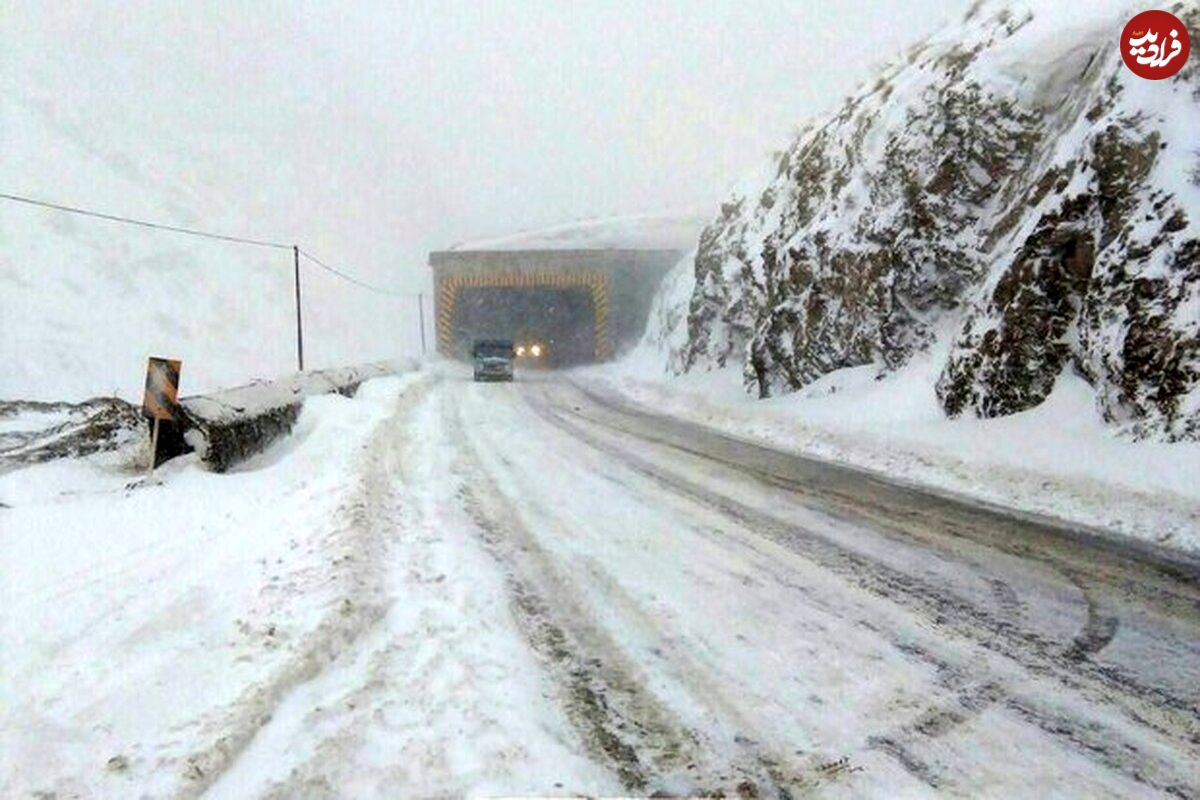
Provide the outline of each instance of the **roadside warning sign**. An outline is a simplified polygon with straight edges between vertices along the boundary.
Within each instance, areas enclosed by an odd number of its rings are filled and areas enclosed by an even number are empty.
[[[143,414],[156,420],[176,420],[178,388],[182,361],[152,357],[148,361],[147,372],[143,402]]]

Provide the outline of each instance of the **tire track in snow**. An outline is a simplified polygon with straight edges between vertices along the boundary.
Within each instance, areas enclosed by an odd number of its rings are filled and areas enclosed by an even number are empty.
[[[684,789],[688,795],[721,796],[731,792],[739,796],[791,797],[789,791],[776,781],[769,763],[750,753],[737,753],[732,760],[706,746],[704,735],[681,724],[661,701],[644,689],[648,683],[612,638],[589,620],[589,614],[572,599],[576,594],[522,521],[520,515],[484,466],[475,442],[466,436],[459,406],[448,419],[454,440],[463,442],[463,469],[470,476],[463,489],[463,502],[476,523],[485,545],[505,570],[514,612],[531,648],[540,655],[563,692],[564,709],[590,751],[610,765],[628,790],[640,792]]]
[[[663,667],[671,670],[672,677],[699,703],[710,709],[714,719],[705,729],[711,735],[714,728],[734,732],[728,738],[741,761],[756,764],[769,778],[769,788],[781,798],[798,793],[802,796],[851,768],[830,753],[807,752],[800,756],[800,751],[764,746],[759,740],[755,722],[744,713],[731,693],[740,688],[735,682],[722,682],[700,665],[692,654],[676,645],[653,648],[653,652],[664,662]],[[594,581],[603,585],[604,594],[613,606],[622,610],[625,619],[657,634],[661,641],[664,637],[658,624],[610,574],[589,557],[588,571]],[[697,531],[701,536],[727,544],[728,538],[701,530]],[[776,576],[779,583],[790,589],[804,591],[800,587]],[[824,612],[836,617],[836,610],[825,608]],[[750,784],[743,781],[741,788],[746,789]]]
[[[811,457],[779,451],[674,418],[658,416],[572,381],[568,386],[600,409],[625,421],[603,420],[574,411],[581,419],[724,466],[807,499],[829,513],[898,533],[900,540],[914,540],[959,559],[968,559],[956,543],[972,544],[1019,559],[1023,570],[1036,563],[1069,580],[1066,573],[1073,570],[1088,586],[1135,594],[1142,603],[1167,615],[1196,617],[1200,610],[1200,559],[1183,553],[1164,553],[1146,544],[1097,535],[1082,534],[1053,520],[938,492],[920,486],[891,481],[869,471]],[[742,454],[746,463],[679,440],[693,430]],[[797,479],[778,474],[780,464],[795,465],[812,474],[812,487]],[[649,426],[649,430],[628,427],[629,420]]]
[[[1200,612],[1200,563],[1181,555],[1179,563],[1163,560],[1162,554],[1144,552],[1135,545],[1116,547],[1120,562],[1114,563],[1109,543],[1097,539],[1080,548],[1069,535],[1065,541],[1043,535],[1025,536],[1022,532],[1046,527],[1042,521],[1009,515],[985,505],[978,508],[902,485],[888,486],[869,473],[830,464],[830,469],[850,474],[868,490],[856,495],[837,481],[819,481],[816,489],[786,477],[674,441],[671,435],[636,430],[623,423],[582,413],[578,405],[572,405],[573,415],[583,421],[655,443],[724,466],[793,495],[808,499],[836,518],[867,525],[904,545],[919,544],[975,571],[991,585],[991,592],[1004,616],[1019,629],[1028,631],[1028,610],[1015,588],[969,554],[968,549],[1018,559],[1021,570],[1039,565],[1079,593],[1084,613],[1083,625],[1062,647],[1072,662],[1088,661],[1088,668],[1110,682],[1133,683],[1140,696],[1154,698],[1156,705],[1186,714],[1200,707],[1200,694],[1185,696],[1137,679],[1128,669],[1095,658],[1111,644],[1120,629],[1120,617],[1113,612],[1126,600],[1168,621],[1168,631],[1182,621],[1196,630]],[[571,381],[569,387],[603,411],[637,421],[652,415]],[[913,508],[911,498],[914,494],[930,501],[932,509]],[[1184,732],[1195,742],[1200,742],[1199,720]],[[1200,648],[1190,647],[1188,653],[1175,653],[1176,661],[1200,654]],[[766,450],[765,446],[737,441],[753,450]],[[714,431],[716,439],[736,441]],[[1089,560],[1085,554],[1098,555],[1099,561]],[[893,494],[899,501],[885,502]]]
[[[384,551],[384,532],[380,529],[379,510],[387,505],[392,490],[382,463],[405,418],[428,389],[429,379],[422,374],[400,395],[394,412],[372,432],[360,460],[358,485],[341,509],[345,522],[322,539],[322,544],[341,556],[333,560],[331,579],[342,599],[327,607],[317,625],[294,646],[291,655],[264,680],[247,688],[236,701],[204,722],[198,738],[207,739],[207,743],[186,757],[182,784],[174,795],[181,800],[201,797],[232,765],[263,727],[270,723],[273,711],[289,692],[313,679],[383,619],[388,607],[381,558]]]
[[[837,562],[849,562],[868,571],[882,571],[912,587],[903,594],[928,607],[923,598],[946,594],[918,576],[905,574],[867,555],[851,550],[807,528],[789,523],[725,496],[721,500],[728,512],[768,520],[770,530],[782,529],[783,538],[814,552],[828,552]],[[1185,730],[1200,717],[1200,705],[1160,687],[1145,684],[1114,666],[1088,663],[1082,668],[1101,683],[1151,703],[1158,709],[1179,714],[1178,721]],[[1089,626],[1087,620],[1068,645],[1014,625],[1021,615],[1014,619],[1002,618],[959,597],[945,598],[952,606],[962,604],[969,615],[979,618],[981,630],[993,631],[1015,643],[1024,641],[1040,654],[1049,656],[1057,650],[1070,650],[1074,642],[1081,638],[1094,643],[1096,653],[1101,647],[1098,636],[1089,636],[1088,631],[1112,625],[1095,619]],[[606,453],[623,460],[635,470],[667,476],[658,466],[632,455],[628,451],[601,441],[580,427],[579,423],[606,429],[622,436],[645,439],[639,432],[582,414],[576,409],[554,409],[533,401],[533,409],[553,424],[568,426],[571,432]],[[1068,566],[1054,563],[1053,568],[1078,590],[1086,608],[1092,608],[1092,617],[1096,616],[1099,605],[1091,588],[1096,579]],[[721,465],[754,479],[792,492],[792,484],[763,474],[756,470],[694,450],[683,449],[689,455]],[[704,500],[714,491],[673,473],[667,483]],[[1010,596],[1011,587],[1004,583],[1003,588],[992,585],[1002,611],[1009,613],[1016,610],[1004,597]],[[679,449],[669,442],[649,439],[664,447]],[[1071,671],[1081,670],[1078,664],[1071,664]],[[574,417],[577,421],[567,420],[563,415]],[[930,615],[936,620],[944,614]]]
[[[1085,599],[1087,607],[1087,620],[1085,626],[1076,636],[1064,653],[1064,657],[1073,661],[1082,661],[1099,652],[1109,645],[1115,636],[1119,625],[1119,619],[1115,616],[1102,613],[1098,600],[1088,590],[1085,584],[1086,578],[1071,570],[1067,576],[1079,589]]]
[[[979,607],[918,576],[906,574],[810,531],[705,488],[604,440],[563,415],[577,416],[582,422],[607,428],[606,424],[566,409],[558,410],[534,399],[529,405],[541,418],[669,490],[717,511],[877,595],[898,602],[930,619],[936,627],[960,636],[1014,662],[1033,674],[1048,677],[1089,697],[1093,702],[1118,709],[1129,721],[1169,739],[1186,752],[1195,749],[1200,708],[1158,687],[1145,685],[1117,669],[1066,656],[1061,643],[1019,628],[1014,622]],[[1190,784],[1173,763],[1141,752],[1114,728],[1038,709],[1031,701],[1012,699],[1004,704],[1041,729],[1066,742],[1085,756],[1132,779],[1166,793],[1178,793]],[[927,774],[914,759],[899,761],[924,780]],[[619,433],[641,439],[635,432],[617,428]],[[879,748],[895,755],[895,749]]]
[[[866,503],[861,496],[854,496],[822,487],[822,491],[814,491],[812,487],[697,450],[681,447],[665,438],[645,437],[643,433],[609,420],[601,420],[581,412],[578,406],[572,405],[572,415],[582,420],[685,452],[696,457],[712,461],[793,496],[804,497],[828,516],[851,525],[868,524],[873,531],[905,547],[918,543],[932,556],[975,573],[988,590],[1000,608],[1012,620],[1026,619],[1025,601],[1008,581],[997,575],[997,564],[984,564],[965,550],[970,538],[965,530],[949,530],[957,541],[947,541],[945,537],[928,535],[929,521],[912,511],[884,505]],[[620,407],[582,386],[572,383],[571,387],[603,409],[618,413],[624,413]],[[1046,560],[1043,565],[1054,575],[1067,579],[1066,571]],[[1021,567],[1028,569],[1029,558],[1022,555]],[[1074,583],[1081,592],[1087,591],[1081,583]]]

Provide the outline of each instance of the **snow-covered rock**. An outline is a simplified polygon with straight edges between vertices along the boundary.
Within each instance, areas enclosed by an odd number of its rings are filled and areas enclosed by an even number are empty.
[[[960,22],[912,49],[829,118],[807,126],[779,159],[774,172],[734,193],[701,236],[690,274],[678,274],[664,296],[687,296],[687,317],[663,306],[652,321],[651,337],[665,343],[675,372],[741,364],[747,389],[763,397],[797,389],[836,369],[871,364],[886,372],[902,365],[943,331],[956,332],[935,388],[945,412],[997,416],[1033,407],[1047,397],[1062,369],[1073,368],[1093,386],[1104,419],[1130,425],[1136,435],[1200,436],[1200,161],[1194,134],[1200,127],[1200,66],[1195,58],[1171,80],[1145,82],[1124,68],[1117,44],[1120,29],[1138,9],[1111,1],[1071,10],[1044,1],[1011,6],[981,1]],[[1169,7],[1199,39],[1200,9],[1190,1]]]
[[[31,464],[62,458],[80,458],[99,453],[135,449],[145,438],[145,423],[138,408],[117,398],[94,398],[78,404],[15,401],[0,401],[0,474]]]

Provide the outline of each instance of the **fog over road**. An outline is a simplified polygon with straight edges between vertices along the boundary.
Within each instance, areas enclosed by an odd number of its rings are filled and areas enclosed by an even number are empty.
[[[518,663],[493,652],[497,687],[520,670],[564,723],[555,736],[573,761],[560,761],[561,779],[520,776],[520,786],[545,792],[597,788],[572,776],[597,768],[600,785],[631,792],[801,794],[896,794],[1195,796],[1200,792],[1200,569],[1158,562],[1154,555],[1106,545],[831,466],[795,458],[631,408],[551,374],[523,374],[515,384],[474,384],[466,371],[445,367],[410,395],[390,424],[394,456],[375,461],[378,480],[393,486],[393,518],[383,521],[394,549],[457,536],[477,543],[502,578],[480,581],[473,598],[519,630]],[[370,733],[397,703],[475,704],[488,716],[479,687],[413,699],[413,675],[400,654],[411,647],[383,630],[354,644],[374,654],[350,719],[331,728],[281,730],[273,720],[217,788],[253,786],[254,765],[278,764],[279,748],[317,736],[287,778],[258,776],[286,794],[319,777],[343,788],[365,769]]]

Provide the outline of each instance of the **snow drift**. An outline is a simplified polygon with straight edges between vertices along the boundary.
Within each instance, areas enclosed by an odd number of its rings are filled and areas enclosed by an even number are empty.
[[[459,251],[496,250],[646,249],[689,250],[708,220],[698,212],[675,212],[671,213],[631,215],[588,219],[500,237],[458,244],[450,249]]]
[[[1106,2],[1082,12],[1042,3],[1015,8],[985,2],[975,4],[964,20],[915,47],[832,115],[803,129],[769,174],[733,194],[701,236],[697,251],[664,292],[648,333],[675,372],[739,365],[748,391],[764,396],[793,391],[837,369],[871,364],[894,371],[941,336],[951,338],[935,386],[944,413],[998,417],[1033,407],[1045,400],[1063,370],[1074,370],[1092,386],[1102,417],[1140,437],[1200,438],[1200,158],[1194,135],[1200,128],[1200,67],[1194,57],[1172,80],[1145,82],[1123,67],[1116,39],[1125,21],[1137,10]],[[1198,39],[1200,8],[1178,2],[1170,8]]]
[[[214,471],[222,472],[263,451],[274,442],[291,432],[307,399],[333,393],[352,398],[364,381],[415,371],[420,365],[414,360],[410,362],[393,361],[293,374],[277,380],[259,381],[206,395],[181,399],[182,429],[178,431],[177,450],[194,449]]]

